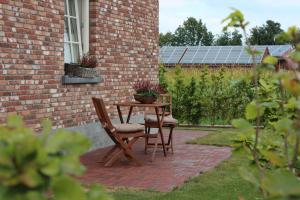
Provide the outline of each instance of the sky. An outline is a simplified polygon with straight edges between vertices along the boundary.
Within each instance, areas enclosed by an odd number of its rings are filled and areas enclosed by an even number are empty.
[[[281,23],[283,29],[286,30],[289,26],[296,25],[300,28],[300,0],[159,0],[160,6],[160,32],[165,33],[169,31],[174,32],[178,26],[182,24],[188,17],[194,17],[197,19],[201,19],[206,24],[207,28],[215,34],[220,34],[223,26],[220,22],[227,17],[233,7],[240,10],[244,13],[246,20],[250,22],[249,28],[262,25],[269,19]]]

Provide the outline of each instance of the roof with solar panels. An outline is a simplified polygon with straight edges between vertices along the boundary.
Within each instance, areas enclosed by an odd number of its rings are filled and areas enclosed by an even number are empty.
[[[170,65],[178,64],[189,65],[208,65],[227,64],[250,65],[252,62],[252,58],[246,51],[244,46],[165,46],[160,48],[159,57],[160,63]],[[277,57],[282,57],[293,49],[291,45],[270,45],[268,46],[254,46],[252,47],[261,52],[261,55],[256,56],[255,63],[261,63],[263,59],[266,55],[269,55]]]

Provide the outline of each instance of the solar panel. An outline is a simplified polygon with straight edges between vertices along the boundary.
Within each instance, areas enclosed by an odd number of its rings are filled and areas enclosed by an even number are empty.
[[[232,64],[237,63],[237,61],[243,52],[243,48],[239,46],[231,46],[231,49],[227,56],[226,60],[223,62],[227,64]]]
[[[172,64],[177,64],[182,56],[184,52],[186,49],[186,47],[175,47],[174,50],[169,57],[167,61],[167,63]]]
[[[270,55],[278,57],[280,57],[284,56],[284,54],[292,50],[294,48],[290,45],[270,45],[265,47],[268,47],[270,54]]]
[[[181,64],[251,64],[252,60],[251,56],[246,51],[244,46],[187,46],[189,47],[181,46],[174,47],[172,46],[165,46],[160,49],[160,55],[159,57],[161,62],[167,64],[177,64],[182,56]],[[255,59],[255,63],[261,63],[263,58],[263,54],[268,47],[271,55],[276,56],[281,56],[292,49],[292,45],[282,45],[268,46],[260,45],[251,47],[263,53],[261,55],[257,55]],[[187,48],[186,54],[184,53]]]
[[[159,56],[160,62],[165,63],[166,63],[166,62],[169,58],[173,52],[174,51],[174,47],[166,46],[162,47],[160,50],[160,54]]]
[[[202,63],[202,61],[205,57],[208,52],[208,49],[211,47],[206,47],[206,48],[202,46],[199,46],[195,55],[194,54],[193,63],[198,64]]]
[[[188,47],[188,49],[183,58],[181,62],[181,63],[186,64],[191,64],[193,63],[193,59],[199,48],[198,46],[190,46],[192,47]]]

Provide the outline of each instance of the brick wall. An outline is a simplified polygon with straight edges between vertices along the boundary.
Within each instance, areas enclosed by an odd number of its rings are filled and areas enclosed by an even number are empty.
[[[90,0],[90,51],[95,53],[99,60],[98,70],[102,79],[101,83],[94,85],[89,84],[75,85],[61,85],[61,78],[64,74],[63,34],[64,30],[64,0],[46,0],[42,1],[30,0],[0,0],[0,120],[2,124],[9,113],[17,113],[23,116],[27,124],[39,130],[42,118],[50,118],[53,122],[55,127],[68,127],[80,125],[95,121],[96,117],[91,100],[91,96],[102,96],[108,105],[109,113],[117,114],[112,104],[118,101],[130,98],[133,94],[132,83],[138,79],[146,78],[157,82],[158,68],[158,0]]]

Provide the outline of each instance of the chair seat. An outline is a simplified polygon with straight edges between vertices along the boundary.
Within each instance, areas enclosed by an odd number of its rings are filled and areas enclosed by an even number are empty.
[[[177,120],[170,115],[166,116],[165,116],[163,120],[164,123],[173,124],[177,124],[178,122]],[[157,116],[155,115],[146,115],[144,119],[145,119],[146,122],[157,122]]]
[[[145,130],[145,127],[143,125],[137,124],[114,124],[113,126],[116,128],[117,132],[122,133],[129,133],[143,131]]]

